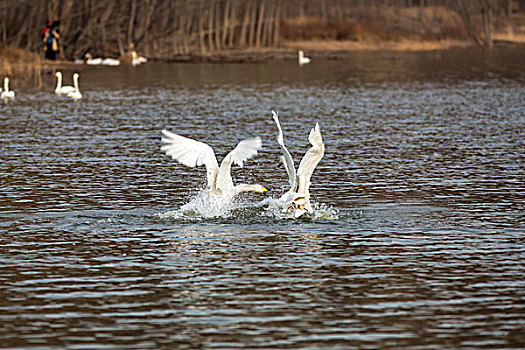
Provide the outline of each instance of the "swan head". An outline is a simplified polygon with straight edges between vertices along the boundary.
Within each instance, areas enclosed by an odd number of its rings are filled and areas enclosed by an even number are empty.
[[[246,192],[250,192],[263,193],[268,191],[268,189],[263,186],[258,184],[252,185],[245,184],[241,184],[236,186],[235,185],[235,190],[237,193]]]
[[[56,77],[59,78],[57,77],[62,77],[62,73],[59,71],[58,70],[55,74]]]
[[[285,160],[284,156],[280,156],[279,159],[277,166],[278,167],[282,164],[286,164],[286,160]]]
[[[251,185],[251,191],[254,192],[259,193],[263,193],[268,191],[268,189],[261,185],[255,184],[257,185]]]
[[[84,55],[84,56],[86,60],[92,59],[93,57],[89,52]]]

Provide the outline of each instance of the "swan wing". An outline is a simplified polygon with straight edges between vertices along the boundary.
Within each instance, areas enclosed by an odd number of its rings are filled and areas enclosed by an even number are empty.
[[[289,178],[289,182],[292,190],[294,190],[297,184],[296,179],[296,172],[294,162],[292,157],[288,150],[284,144],[283,133],[279,120],[278,115],[275,111],[272,110],[273,118],[277,126],[278,130],[278,138],[277,140],[280,146],[281,150],[283,154],[283,162],[287,173]]]
[[[309,140],[312,146],[306,153],[300,163],[297,174],[299,185],[297,192],[307,194],[309,187],[310,183],[310,179],[317,165],[324,155],[325,147],[323,143],[319,125],[318,122],[315,127],[311,129],[309,136]]]
[[[205,165],[207,170],[207,175],[208,185],[212,190],[216,190],[216,184],[218,164],[213,149],[208,145],[204,143],[175,134],[166,130],[162,130],[163,137],[160,139],[167,144],[161,145],[161,150],[171,157],[184,165],[191,167]]]
[[[217,180],[217,187],[223,191],[233,188],[233,181],[231,175],[231,167],[232,163],[236,164],[242,167],[244,162],[256,155],[258,150],[262,148],[262,142],[260,137],[254,137],[256,138],[251,138],[240,141],[236,147],[225,157],[221,163],[218,173]]]

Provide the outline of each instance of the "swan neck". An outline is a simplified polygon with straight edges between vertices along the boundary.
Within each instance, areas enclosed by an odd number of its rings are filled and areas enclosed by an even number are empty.
[[[78,81],[78,77],[76,74],[74,77],[74,87],[76,91],[79,91]]]

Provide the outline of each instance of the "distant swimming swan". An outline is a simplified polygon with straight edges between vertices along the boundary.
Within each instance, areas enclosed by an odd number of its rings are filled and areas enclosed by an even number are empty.
[[[118,59],[112,58],[106,58],[102,60],[102,65],[109,66],[118,66],[120,65],[120,61]]]
[[[10,78],[6,77],[4,79],[4,90],[5,91],[1,92],[0,97],[2,99],[14,99],[15,97],[15,92],[9,90],[9,79]]]
[[[55,91],[56,94],[61,95],[70,93],[75,91],[75,88],[72,86],[62,86],[62,73],[59,71],[57,71],[55,75],[57,78],[57,85]]]
[[[309,140],[312,146],[306,153],[300,163],[298,170],[296,172],[293,160],[289,152],[284,144],[283,134],[277,113],[272,110],[273,117],[278,129],[278,136],[277,140],[281,148],[283,154],[280,158],[284,165],[289,178],[290,190],[283,195],[280,199],[285,205],[285,211],[293,212],[296,219],[305,213],[312,211],[309,190],[311,176],[317,165],[324,155],[325,147],[323,143],[319,125],[317,122],[315,127],[311,129],[309,136]]]
[[[131,52],[132,60],[132,65],[134,66],[139,65],[145,63],[147,63],[147,58],[140,56],[139,57],[135,50]]]
[[[309,57],[305,57],[304,54],[303,50],[299,50],[298,53],[298,61],[299,65],[303,65],[309,63],[310,63],[311,59]]]
[[[212,194],[217,194],[231,198],[239,193],[248,191],[261,193],[268,190],[260,185],[252,185],[244,184],[234,185],[230,172],[232,163],[243,166],[243,162],[253,157],[262,146],[261,138],[257,137],[243,140],[239,142],[235,149],[228,153],[219,166],[213,149],[207,144],[175,134],[166,130],[162,130],[163,137],[160,139],[167,144],[161,146],[161,150],[174,159],[183,164],[190,167],[205,165],[207,170],[207,176],[208,188]]]
[[[84,57],[85,57],[85,63],[88,65],[96,65],[115,66],[119,66],[121,62],[117,59],[113,58],[93,58],[93,57],[90,53],[86,53]]]
[[[101,65],[102,63],[102,58],[93,58],[93,57],[90,53],[86,53],[84,57],[85,57],[85,63],[88,65]]]
[[[76,101],[83,98],[81,97],[83,97],[79,89],[78,81],[79,77],[79,75],[78,73],[74,73],[73,77],[74,85],[74,91],[67,94],[67,97],[72,99],[72,100]]]

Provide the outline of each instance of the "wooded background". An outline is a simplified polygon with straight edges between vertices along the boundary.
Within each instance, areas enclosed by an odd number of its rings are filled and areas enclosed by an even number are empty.
[[[216,53],[231,49],[277,47],[284,41],[309,39],[326,40],[363,40],[367,33],[374,33],[378,39],[397,39],[393,33],[438,39],[446,37],[469,38],[481,45],[491,45],[494,26],[499,20],[525,11],[525,0],[108,0],[0,0],[0,45],[39,51],[42,46],[40,34],[46,19],[60,20],[62,57],[70,59],[82,57],[88,51],[95,56],[114,57],[123,56],[134,46],[139,53],[151,58],[167,58],[179,55]]]

